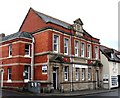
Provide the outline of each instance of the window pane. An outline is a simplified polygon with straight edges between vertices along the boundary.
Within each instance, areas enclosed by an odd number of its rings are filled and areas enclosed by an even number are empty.
[[[54,51],[57,51],[57,46],[58,45],[54,44]]]
[[[54,34],[54,39],[53,48],[55,49],[52,49],[56,52],[58,52],[58,49],[59,45],[58,47],[59,43],[59,36],[55,35]]]
[[[91,80],[91,68],[88,68],[88,80]]]
[[[78,56],[78,41],[75,41],[75,56]]]
[[[58,36],[56,35],[54,35],[54,43],[58,43]]]
[[[97,60],[98,56],[98,49],[99,48],[95,47],[95,57]]]
[[[64,41],[64,53],[67,53],[68,55],[68,39],[65,38]]]
[[[64,69],[64,77],[65,81],[68,81],[68,66],[65,66]]]
[[[9,56],[13,55],[12,54],[12,44],[10,44],[9,47]]]
[[[84,57],[84,51],[85,47],[83,42],[81,45],[81,56]]]
[[[29,79],[29,66],[24,66],[24,75],[25,73],[24,78],[25,79]]]
[[[76,68],[76,81],[80,80],[79,79],[79,68]]]
[[[30,45],[29,44],[25,44],[25,55],[30,55]]]
[[[85,78],[85,70],[86,69],[82,68],[82,80],[86,79]]]
[[[90,57],[91,46],[89,45],[88,44],[87,53],[88,57]]]
[[[8,80],[11,80],[11,68],[8,68]]]

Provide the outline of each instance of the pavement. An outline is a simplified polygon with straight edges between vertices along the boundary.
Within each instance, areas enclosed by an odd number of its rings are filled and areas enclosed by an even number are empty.
[[[113,92],[119,89],[112,89],[108,90],[104,89],[96,89],[94,90],[86,90],[74,91],[61,93],[61,92],[45,93],[35,94],[39,96],[39,95],[42,96],[82,96],[96,94],[105,93],[109,92]]]
[[[25,96],[23,95],[30,96],[28,95],[33,96],[82,96],[96,94],[101,94],[99,93],[103,94],[101,93],[114,92],[119,90],[117,89],[112,89],[108,90],[104,89],[97,89],[93,90],[83,90],[77,91],[63,92],[64,93],[57,91],[50,93],[33,93],[29,92],[19,91],[8,90],[8,92],[11,91],[9,92],[13,91],[13,93],[17,93],[18,91],[19,94]]]

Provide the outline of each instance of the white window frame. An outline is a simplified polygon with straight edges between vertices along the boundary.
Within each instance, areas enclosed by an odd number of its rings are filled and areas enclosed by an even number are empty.
[[[95,59],[98,59],[98,48],[99,47],[95,46]]]
[[[30,48],[30,44],[25,44],[25,57],[30,57]],[[29,49],[28,50],[26,49],[26,45],[29,45]],[[26,50],[29,52],[28,54],[26,54]]]
[[[69,46],[69,39],[68,38],[64,38],[64,53],[65,55],[68,55],[69,52],[68,51],[69,51],[68,46]],[[67,52],[65,52],[65,48],[67,50]],[[67,48],[67,49],[66,48]]]
[[[75,50],[74,50],[75,52],[75,56],[78,56],[79,52],[78,54],[79,50],[78,52],[79,48],[78,49],[79,45],[79,41],[75,40],[75,46],[74,44],[75,48]]]
[[[91,68],[88,68],[88,80],[91,80]]]
[[[69,67],[67,66],[65,66],[64,69],[64,81],[68,81],[68,76],[69,72],[67,71],[69,71]]]
[[[29,65],[25,65],[24,68],[24,75],[23,73],[24,78],[24,82],[28,82],[30,79],[30,66]],[[25,77],[26,73],[27,73],[29,75],[27,76],[28,78],[25,78]],[[29,71],[26,72],[26,71],[25,68],[25,67],[29,68],[27,70]]]
[[[111,55],[112,60],[114,57],[112,52]]]
[[[9,57],[13,56],[12,55],[12,44],[10,44],[9,47]]]
[[[81,45],[81,57],[85,57],[85,43],[82,42]]]
[[[91,45],[89,43],[87,46],[87,57],[90,58],[91,58]]]
[[[60,36],[56,34],[54,34],[53,37],[53,52],[58,53],[59,53],[59,48],[60,46],[59,47],[60,43],[59,45],[60,40],[59,42],[60,38]],[[56,43],[54,43],[55,37],[56,36],[57,36],[57,40]],[[57,50],[54,49],[54,45],[56,45],[57,49],[56,47]]]
[[[85,68],[82,68],[82,80],[85,80]]]
[[[79,68],[75,68],[76,72],[75,76],[76,74],[76,81],[79,81],[80,74],[79,73]]]
[[[8,73],[8,78],[7,82],[11,82],[12,78],[12,68],[9,68],[7,69]],[[10,77],[11,74],[11,79]],[[10,71],[11,69],[11,73]]]

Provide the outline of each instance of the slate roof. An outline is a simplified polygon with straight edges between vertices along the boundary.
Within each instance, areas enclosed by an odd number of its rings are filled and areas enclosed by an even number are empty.
[[[17,38],[25,38],[32,39],[32,35],[30,33],[24,32],[17,32],[15,33],[14,33],[10,35],[8,35],[2,38],[2,42],[10,40]]]
[[[91,36],[88,32],[85,32],[87,31],[83,29],[83,34],[84,34],[92,38],[92,34]]]
[[[69,29],[70,26],[71,25],[58,19],[52,17],[39,12],[34,10],[39,17],[43,19],[46,23],[50,22],[56,24],[65,28]]]
[[[101,44],[100,49],[100,51],[106,56],[109,61],[118,62],[120,63],[120,58],[116,55],[119,55],[120,53],[120,52],[114,49],[106,47],[107,46],[102,46]],[[113,55],[113,59],[110,55],[108,55],[112,53]]]
[[[47,15],[40,12],[34,10],[35,13],[47,23],[50,22],[56,24],[65,28],[70,29],[72,25],[63,21],[60,20]],[[79,21],[79,24],[83,25],[83,23],[79,17],[78,19],[73,22],[76,23],[74,22],[78,23]],[[82,33],[90,37],[92,37],[90,34],[83,29],[83,32]]]

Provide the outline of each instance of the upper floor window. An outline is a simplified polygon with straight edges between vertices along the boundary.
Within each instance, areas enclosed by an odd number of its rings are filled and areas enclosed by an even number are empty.
[[[91,56],[91,47],[92,46],[88,45],[87,50],[87,57],[90,58]]]
[[[84,43],[81,43],[81,57],[84,57],[85,55],[85,47]]]
[[[12,56],[12,44],[10,44],[9,47],[9,57]]]
[[[54,35],[54,37],[53,42],[54,40],[53,45],[53,51],[57,53],[59,52],[59,36],[58,35]]]
[[[78,56],[78,41],[75,41],[75,56]]]
[[[64,40],[64,53],[68,55],[68,39],[66,37]]]
[[[25,44],[25,56],[30,56],[30,45],[29,44]]]
[[[98,59],[98,47],[95,47],[95,58]]]
[[[66,66],[64,68],[64,80],[67,81],[68,81],[68,68],[70,67]]]
[[[11,68],[8,68],[8,81],[11,80],[12,72]]]
[[[112,52],[111,55],[112,60],[114,57]]]

